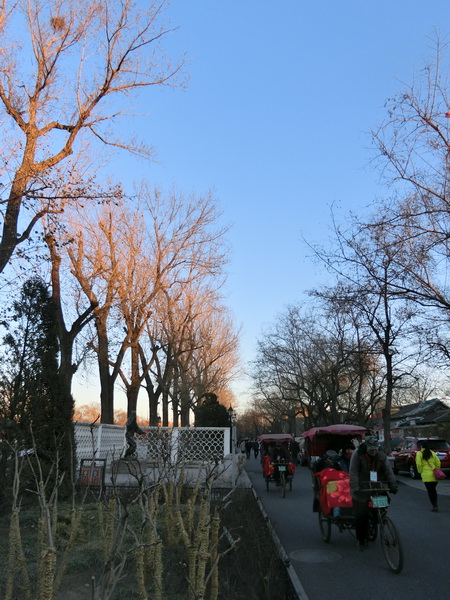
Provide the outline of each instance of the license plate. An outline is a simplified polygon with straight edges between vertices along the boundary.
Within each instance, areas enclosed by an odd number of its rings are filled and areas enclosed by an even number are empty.
[[[278,470],[281,472],[287,471],[286,470],[286,466],[278,466]]]
[[[384,508],[388,506],[388,500],[386,496],[374,496],[376,497],[372,497],[372,501],[373,507],[378,508]]]

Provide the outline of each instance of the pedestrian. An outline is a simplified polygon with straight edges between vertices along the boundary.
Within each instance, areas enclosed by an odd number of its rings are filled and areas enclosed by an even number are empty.
[[[251,450],[253,445],[251,440],[248,439],[245,444],[245,448],[246,458],[249,459],[251,454]]]
[[[255,460],[258,456],[259,452],[259,443],[256,439],[253,443],[254,456]]]
[[[294,441],[291,446],[292,461],[293,461],[295,465],[299,464],[298,456],[300,450],[300,446],[298,441],[294,440]]]
[[[135,439],[135,434],[144,435],[145,432],[137,425],[136,416],[136,412],[134,409],[130,414],[130,415],[126,422],[126,439],[128,446],[123,459],[127,459],[131,456],[135,454],[137,446]]]
[[[367,435],[358,449],[353,452],[350,463],[350,489],[352,498],[355,521],[355,530],[358,546],[358,550],[362,551],[368,545],[369,535],[369,507],[370,491],[361,491],[376,487],[376,482],[383,482],[394,495],[397,491],[397,484],[394,473],[385,453],[379,450],[377,436]]]
[[[434,469],[437,468],[439,469],[441,464],[439,459],[435,452],[425,445],[416,454],[416,467],[426,488],[430,502],[432,503],[432,512],[438,512],[437,484],[438,480],[434,474]]]

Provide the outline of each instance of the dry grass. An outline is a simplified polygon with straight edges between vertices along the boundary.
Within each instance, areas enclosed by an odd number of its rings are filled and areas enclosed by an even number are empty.
[[[284,600],[290,597],[287,576],[255,500],[249,490],[236,490],[227,503],[213,502],[210,507],[211,514],[217,512],[220,516],[220,540],[218,550],[221,556],[218,565],[218,600]],[[105,571],[105,533],[107,526],[108,514],[105,503],[91,502],[83,505],[83,512],[77,532],[76,542],[70,552],[67,569],[59,589],[53,596],[53,600],[92,600],[100,579]],[[161,495],[157,519],[157,526],[161,536],[163,548],[161,580],[163,589],[160,597],[166,600],[186,600],[189,596],[189,552],[180,537],[175,521],[168,522],[164,511],[168,498]],[[123,573],[110,596],[110,600],[142,600],[143,596],[138,589],[138,575],[136,567],[136,541],[142,533],[142,515],[137,504],[131,502],[132,498],[127,498],[125,502],[129,508],[129,517],[122,544],[117,548],[116,565],[123,559],[124,565]],[[40,508],[35,506],[20,510],[20,526],[22,542],[30,581],[37,582],[39,568],[37,557]],[[57,569],[71,536],[71,506],[59,505],[56,532]],[[23,580],[20,573],[16,573],[13,600],[25,600]],[[2,540],[8,540],[10,519],[8,514],[0,518],[0,535]],[[0,571],[0,597],[5,598],[7,568]],[[8,564],[8,546],[5,542],[0,548],[0,559],[3,566]],[[148,598],[155,597],[154,580],[150,577],[146,579]],[[207,579],[204,600],[211,598],[211,579]],[[183,503],[184,520],[186,525],[190,508]],[[197,508],[189,518],[196,519],[201,511],[197,502]],[[192,498],[192,491],[183,491],[184,499]],[[207,564],[206,577],[211,572],[211,564]],[[191,586],[191,597],[196,599],[202,596],[193,594]],[[194,532],[197,526],[193,523]]]

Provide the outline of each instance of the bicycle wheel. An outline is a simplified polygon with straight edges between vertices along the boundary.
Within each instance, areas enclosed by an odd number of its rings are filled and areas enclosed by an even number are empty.
[[[328,543],[331,537],[331,523],[330,519],[323,514],[320,506],[319,505],[318,512],[319,526],[321,534],[323,540]]]
[[[400,573],[403,567],[403,552],[399,536],[395,526],[389,517],[383,515],[380,520],[380,541],[386,561],[389,566],[394,573]]]
[[[282,497],[285,498],[286,490],[286,481],[285,474],[286,473],[282,472],[280,474],[280,485],[282,493]]]

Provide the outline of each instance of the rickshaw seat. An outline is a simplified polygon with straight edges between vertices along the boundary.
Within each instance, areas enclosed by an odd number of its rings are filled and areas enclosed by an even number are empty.
[[[320,484],[319,499],[322,512],[325,515],[329,515],[333,508],[352,508],[352,500],[350,492],[350,484],[349,473],[330,468],[326,468],[315,474],[315,477],[319,478]]]

